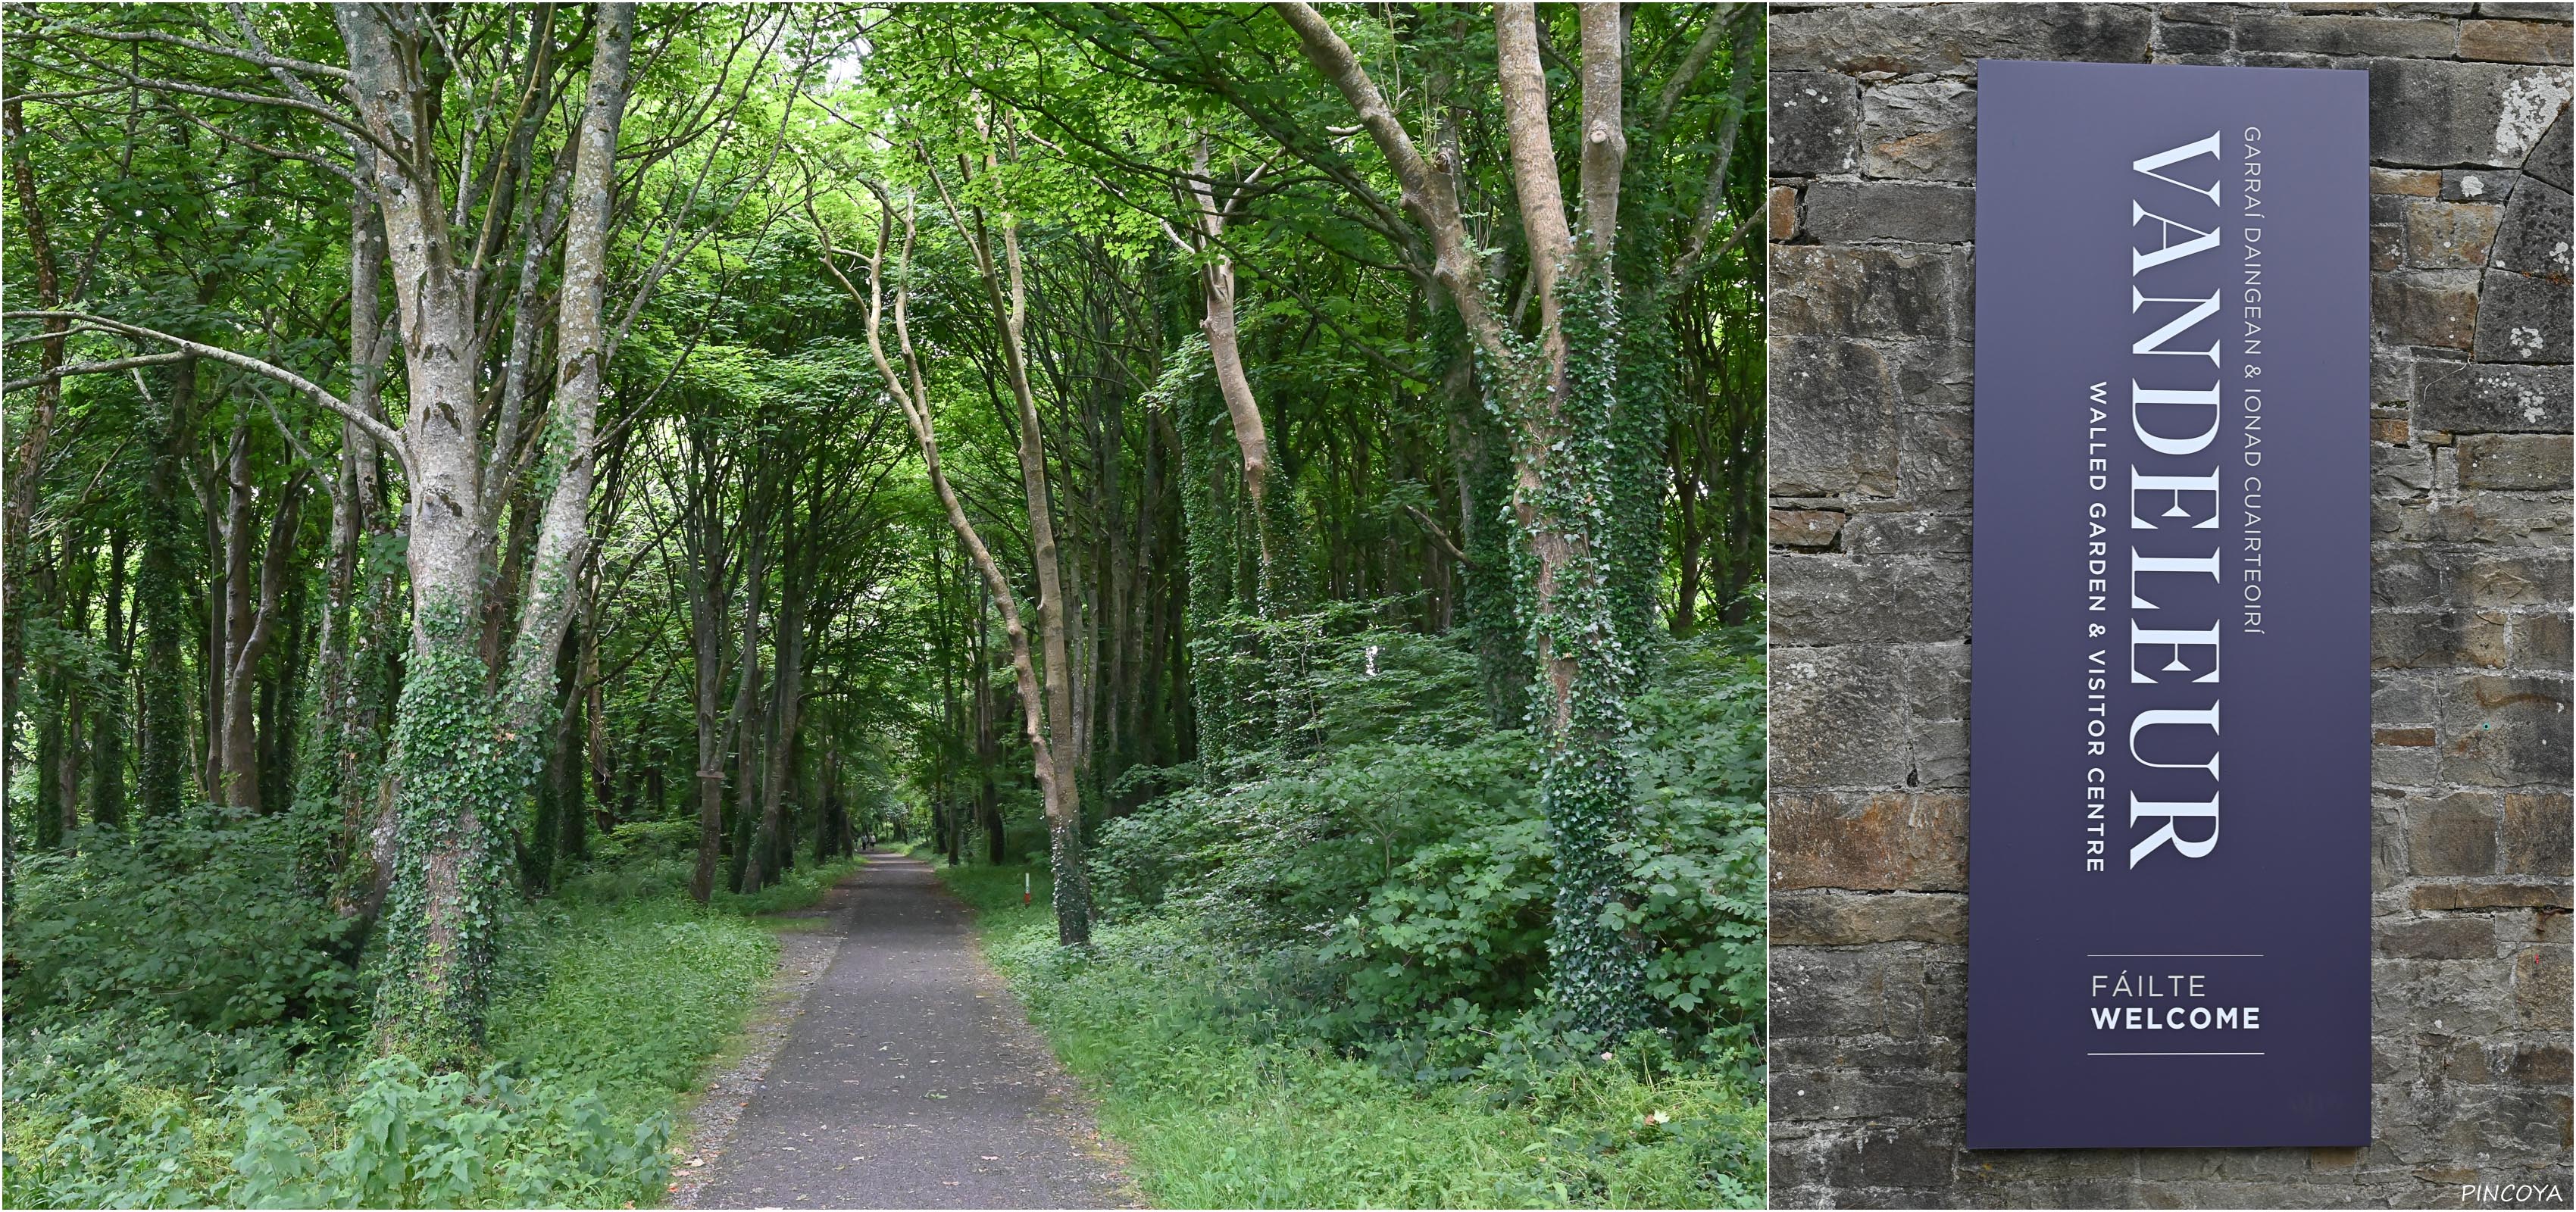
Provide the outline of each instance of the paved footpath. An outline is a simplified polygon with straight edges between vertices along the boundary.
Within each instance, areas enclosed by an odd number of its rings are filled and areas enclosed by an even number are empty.
[[[920,859],[879,853],[845,886],[833,927],[842,937],[830,967],[806,994],[801,1011],[692,1203],[708,1208],[1091,1208],[1133,1206],[1136,1200],[1046,1043],[976,948],[969,914]]]

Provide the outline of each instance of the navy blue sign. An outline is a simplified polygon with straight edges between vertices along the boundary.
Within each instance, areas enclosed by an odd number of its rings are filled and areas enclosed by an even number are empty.
[[[1972,1148],[2364,1145],[2370,1137],[2367,83],[2361,71],[1986,61],[1979,67],[1968,1142]]]

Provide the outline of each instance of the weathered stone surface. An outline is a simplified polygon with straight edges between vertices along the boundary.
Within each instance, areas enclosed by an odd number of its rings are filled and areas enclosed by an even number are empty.
[[[1781,73],[1771,77],[1767,128],[1771,173],[1780,176],[1818,176],[1853,172],[1858,162],[1857,143],[1861,122],[1858,84],[1846,76],[1824,73]]]
[[[2509,649],[2509,663],[2519,669],[2539,671],[2567,669],[2576,664],[2576,654],[2571,651],[2570,613],[2566,610],[2516,613],[2511,618]],[[2564,508],[2567,503],[2563,496],[2555,503]]]
[[[2568,366],[2481,365],[2451,362],[2420,362],[2417,366],[2416,423],[2419,428],[2455,432],[2564,432],[2569,429],[2576,385]]]
[[[2482,675],[2465,678],[2445,708],[2441,770],[2443,778],[2455,784],[2486,787],[2565,786],[2576,772],[2570,760],[2570,683],[2564,678]]]
[[[1796,644],[1930,643],[1964,636],[1969,606],[1968,561],[1952,557],[1806,555],[1789,584],[1773,583],[1770,592],[1770,631],[1775,643]]]
[[[2456,44],[2461,58],[2501,62],[2543,64],[2567,64],[2571,62],[2571,38],[2569,25],[2531,22],[2473,19],[2461,23]]]
[[[2480,303],[2477,272],[2470,270],[2406,270],[2372,274],[2372,313],[2374,338],[2383,344],[2468,350],[2473,346]]]
[[[2509,198],[2519,183],[2521,173],[2506,169],[2445,169],[2440,172],[2441,185],[2437,195],[2444,201],[2501,204]]]
[[[1769,513],[1768,541],[1773,544],[1809,548],[1824,548],[1832,546],[1845,521],[1846,513],[1832,510],[1799,510],[1774,508]]]
[[[2482,362],[2542,363],[2563,364],[2571,357],[2571,324],[2576,324],[2576,315],[2567,283],[2499,270],[2489,270],[2479,293],[2475,346],[2476,358]]]
[[[2483,617],[2450,610],[2382,611],[2373,614],[2371,633],[2373,667],[2385,669],[2467,666],[2501,669],[2507,662],[2507,627],[2502,617]]]
[[[1880,646],[1775,649],[1769,665],[1770,715],[1775,737],[1769,775],[1772,788],[1899,785],[1906,770],[1907,717],[1900,652]]]
[[[2571,446],[2576,440],[2565,434],[2484,434],[2463,436],[2459,441],[2459,484],[2465,488],[2548,490],[2568,488],[2576,475],[2576,464],[2571,464]]]
[[[1936,79],[1877,85],[1864,90],[1861,140],[1861,172],[1870,177],[1971,181],[1975,175],[1975,92],[1955,79]]]
[[[2565,1032],[2571,1025],[2571,959],[2576,959],[2563,947],[2529,948],[2516,957],[2513,970],[2513,996],[2522,1020],[2519,1025],[2528,1030]]]
[[[1776,71],[1889,72],[1899,76],[1967,73],[1979,58],[2038,58],[2140,63],[2146,59],[2152,22],[2149,11],[2139,5],[2065,4],[1966,4],[1953,6],[1888,8],[1847,5],[1777,12],[1771,21],[1768,51]]]
[[[1820,182],[1806,191],[1805,228],[1815,239],[1828,243],[1894,241],[1960,244],[1974,239],[1973,189],[1953,185],[1884,181],[1880,182]],[[2482,245],[2478,264],[2484,261]]]
[[[2204,25],[2182,20],[2166,20],[2158,23],[2154,36],[2158,62],[2179,55],[2222,57],[2235,47],[2235,35],[2232,27],[2218,24]]]
[[[2448,21],[2367,16],[2251,14],[2236,23],[2235,46],[2244,51],[2311,52],[2335,56],[2447,57],[2453,54],[2459,40],[2455,26]]]
[[[2406,212],[2406,264],[2419,268],[2448,269],[2478,268],[2486,265],[2504,209],[2497,205],[2410,200]]]
[[[2466,793],[2411,807],[2405,816],[2406,844],[2412,874],[2423,876],[2488,875],[2495,870],[2497,852],[2495,799],[2488,795]]]
[[[2576,191],[2576,181],[2571,181],[2571,136],[2569,112],[2563,108],[2557,120],[2543,136],[2522,166],[2522,172],[2526,179],[2546,182],[2563,192]]]
[[[1843,945],[1885,942],[1917,942],[1962,945],[1966,944],[1966,904],[1964,896],[1946,893],[1856,892],[1822,889],[1777,891],[1770,899],[1772,945]]]
[[[1965,253],[1951,249],[1864,248],[1796,245],[1775,248],[1772,260],[1771,326],[1772,332],[1938,342],[1967,340],[1973,332],[1969,296],[1972,278]]]
[[[2441,173],[2428,170],[2386,169],[2374,167],[2371,171],[2371,194],[2376,195],[2392,195],[2431,198],[2439,196],[2443,183]]]
[[[1966,797],[1948,792],[1862,794],[1847,792],[1776,792],[1771,807],[1771,828],[1796,840],[1774,857],[1771,877],[1773,889],[1836,888],[1918,891],[1964,891],[1966,886]]]
[[[2552,882],[2455,882],[2418,884],[2412,889],[2411,902],[2413,908],[2423,911],[2512,908],[2567,908],[2570,890],[2564,880]]]
[[[1790,186],[1774,186],[1768,192],[1767,217],[1768,238],[1774,241],[1786,241],[1798,236],[1797,210],[1798,190]]]
[[[2370,62],[2372,161],[2389,166],[2481,166],[2507,168],[2520,165],[2567,100],[2569,80],[2565,69],[2412,59],[2381,59]]]
[[[2563,290],[2571,277],[2570,232],[2576,216],[2571,216],[2571,199],[2565,191],[2537,180],[2518,192],[2505,211],[2493,245],[2491,267],[2550,280]]]
[[[1960,515],[1911,513],[1863,514],[1852,518],[1843,530],[1844,549],[1854,554],[1966,554],[1969,550],[1969,519]]]
[[[1847,493],[1884,498],[1896,492],[1899,388],[1884,350],[1858,341],[1791,337],[1775,322],[1770,344],[1768,438],[1769,492],[1775,496],[1811,496]]]
[[[2512,875],[2565,875],[2569,870],[2571,862],[2571,822],[2576,822],[2576,805],[2565,791],[2505,793],[2502,797],[2501,872]]]
[[[2473,959],[2493,957],[2496,945],[2494,926],[2485,917],[2470,915],[2434,915],[2405,920],[2382,919],[2375,927],[2377,955],[2388,958]]]
[[[1901,1040],[1929,1037],[1956,1039],[1965,1035],[1965,949],[1909,944],[1850,949],[1786,948],[1773,961],[1772,1025],[1775,1033],[1801,1035],[1876,1035]]]

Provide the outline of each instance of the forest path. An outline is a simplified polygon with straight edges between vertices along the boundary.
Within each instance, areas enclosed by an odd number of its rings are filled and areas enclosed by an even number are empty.
[[[694,1203],[698,1207],[1082,1208],[1132,1206],[1136,1199],[1045,1040],[977,948],[968,909],[942,887],[928,863],[904,855],[875,851],[845,889],[830,929],[841,936],[832,964],[810,990],[784,1044],[746,1106]]]

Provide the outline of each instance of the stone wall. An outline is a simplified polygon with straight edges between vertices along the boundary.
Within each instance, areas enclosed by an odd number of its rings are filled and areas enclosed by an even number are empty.
[[[2570,29],[2566,4],[1777,6],[1771,19],[1771,372],[1772,1198],[1779,1206],[2440,1206],[2466,1203],[2460,1183],[2547,1182],[2569,1199],[2570,1115]],[[2374,1138],[2368,1149],[1963,1151],[1965,1013],[1975,60],[1979,57],[2366,68],[2372,77],[2372,225]]]

